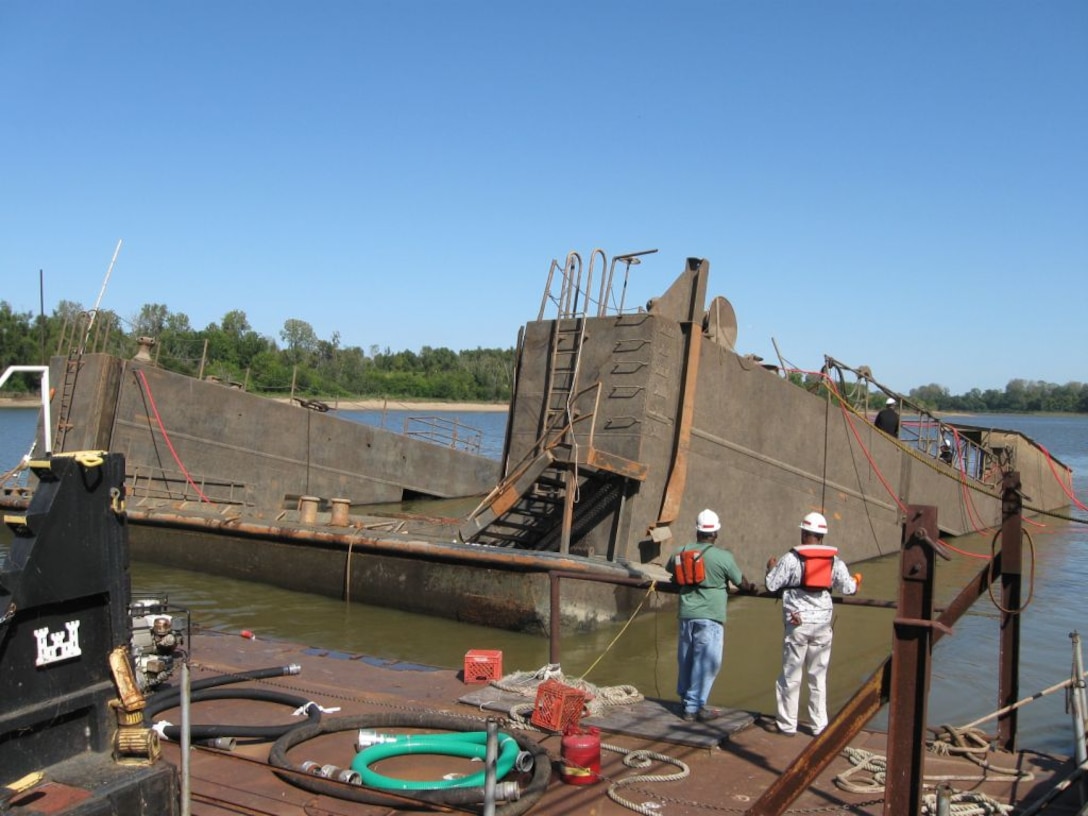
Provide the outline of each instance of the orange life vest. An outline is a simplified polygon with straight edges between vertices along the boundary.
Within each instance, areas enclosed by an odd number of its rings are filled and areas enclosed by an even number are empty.
[[[705,578],[705,565],[703,557],[709,546],[698,550],[692,549],[686,549],[674,555],[674,574],[676,583],[683,586],[700,585]]]
[[[810,544],[796,546],[792,551],[800,558],[802,574],[800,588],[808,590],[825,590],[832,588],[832,578],[834,559],[837,554],[837,547],[821,544]]]

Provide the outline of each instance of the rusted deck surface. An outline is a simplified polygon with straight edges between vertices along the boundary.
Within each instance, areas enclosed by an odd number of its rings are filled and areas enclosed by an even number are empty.
[[[691,772],[680,781],[636,781],[615,791],[623,799],[669,816],[745,811],[812,740],[803,733],[791,738],[766,732],[741,711],[717,723],[687,724],[674,717],[669,701],[645,701],[641,718],[626,712],[613,720],[625,733],[611,731],[607,714],[600,719],[603,744],[627,750],[643,750],[680,760]],[[483,729],[488,710],[458,701],[487,687],[462,683],[459,671],[386,661],[234,635],[203,632],[195,635],[190,645],[192,680],[295,663],[302,666],[301,674],[229,686],[234,689],[259,687],[311,699],[326,708],[340,707],[325,717],[369,714],[411,718],[432,710],[478,720],[465,730]],[[276,777],[267,763],[271,743],[240,740],[231,753],[196,746],[191,755],[192,813],[201,816],[228,814],[275,814],[284,816],[429,812],[427,808],[347,801],[296,787]],[[992,766],[1032,771],[1034,780],[1009,782],[992,773],[985,780],[980,766],[964,758],[927,758],[926,774],[947,778],[955,789],[986,794],[1001,802],[1027,806],[1074,769],[1070,759],[1023,751],[1015,754],[989,754]],[[565,785],[558,771],[562,737],[532,730],[519,732],[542,744],[554,762],[551,780],[542,798],[526,812],[548,816],[566,814],[620,815],[635,811],[608,798],[608,789],[617,782],[633,775],[671,775],[679,767],[655,760],[646,768],[625,767],[623,753],[602,750],[602,782],[592,785]],[[844,809],[854,813],[880,814],[884,806],[880,789],[851,792],[836,785],[832,779],[856,766],[841,756],[791,805],[791,811]],[[294,721],[283,705],[245,700],[212,700],[192,703],[192,723],[279,724]],[[348,767],[354,755],[355,732],[324,734],[291,749],[288,759]],[[400,778],[436,778],[449,771],[473,772],[480,769],[451,767],[451,763],[466,762],[445,757],[401,757],[382,762],[381,772]],[[883,757],[885,734],[863,732],[851,747]],[[1074,784],[1046,812],[1072,813],[1078,805]],[[179,763],[178,745],[163,741],[164,760]],[[856,770],[849,782],[864,787],[873,775]],[[178,723],[181,713],[175,708],[155,716]]]

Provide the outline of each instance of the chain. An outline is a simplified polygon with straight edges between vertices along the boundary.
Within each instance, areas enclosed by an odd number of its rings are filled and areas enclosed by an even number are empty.
[[[743,813],[749,811],[750,805],[741,807],[715,804],[680,798],[661,796],[651,790],[635,785],[630,790],[652,798],[656,801],[665,804],[679,805],[714,812]],[[785,813],[828,813],[840,811],[850,811],[870,807],[884,801],[884,796],[857,803],[843,803],[836,805],[827,805],[809,808],[788,809]]]

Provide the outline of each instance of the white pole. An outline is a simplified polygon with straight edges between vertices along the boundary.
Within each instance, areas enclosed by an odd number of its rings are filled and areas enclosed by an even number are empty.
[[[84,338],[83,343],[80,348],[81,353],[85,349],[86,345],[89,340],[92,326],[97,316],[100,304],[103,298],[115,263],[122,245],[122,239],[119,239],[104,279],[97,299],[91,312]]]
[[[180,786],[181,810],[182,816],[189,816],[191,812],[191,768],[190,763],[191,731],[190,712],[191,696],[190,673],[188,661],[184,659],[181,664],[181,726],[180,730],[181,774]]]

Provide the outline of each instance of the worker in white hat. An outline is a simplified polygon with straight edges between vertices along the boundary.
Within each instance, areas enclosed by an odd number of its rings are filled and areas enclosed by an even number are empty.
[[[898,437],[900,420],[899,414],[896,409],[897,402],[894,398],[890,397],[885,400],[885,406],[877,415],[874,422],[876,428],[893,437]]]
[[[667,568],[673,579],[680,586],[678,605],[679,629],[677,653],[678,663],[677,692],[683,707],[682,716],[684,721],[706,722],[722,716],[719,709],[707,706],[709,696],[722,664],[728,591],[728,585],[732,583],[746,592],[756,591],[755,585],[745,579],[732,554],[727,550],[715,546],[721,527],[720,519],[714,511],[706,509],[698,514],[696,521],[696,542],[681,546],[668,561]]]
[[[954,454],[952,440],[949,436],[944,436],[941,442],[939,450],[939,456],[940,460],[948,464],[952,463],[954,459]]]
[[[826,684],[831,654],[833,609],[831,591],[838,591],[848,595],[855,594],[860,586],[861,573],[851,575],[846,565],[838,556],[838,549],[824,542],[828,529],[826,518],[819,512],[809,512],[800,523],[801,543],[779,559],[768,560],[765,587],[772,592],[782,591],[782,604],[784,619],[784,635],[781,672],[776,683],[776,717],[774,721],[762,720],[760,724],[767,730],[789,736],[796,734],[798,726],[798,711],[802,673],[808,672],[808,713],[812,736],[820,734],[827,727]]]

